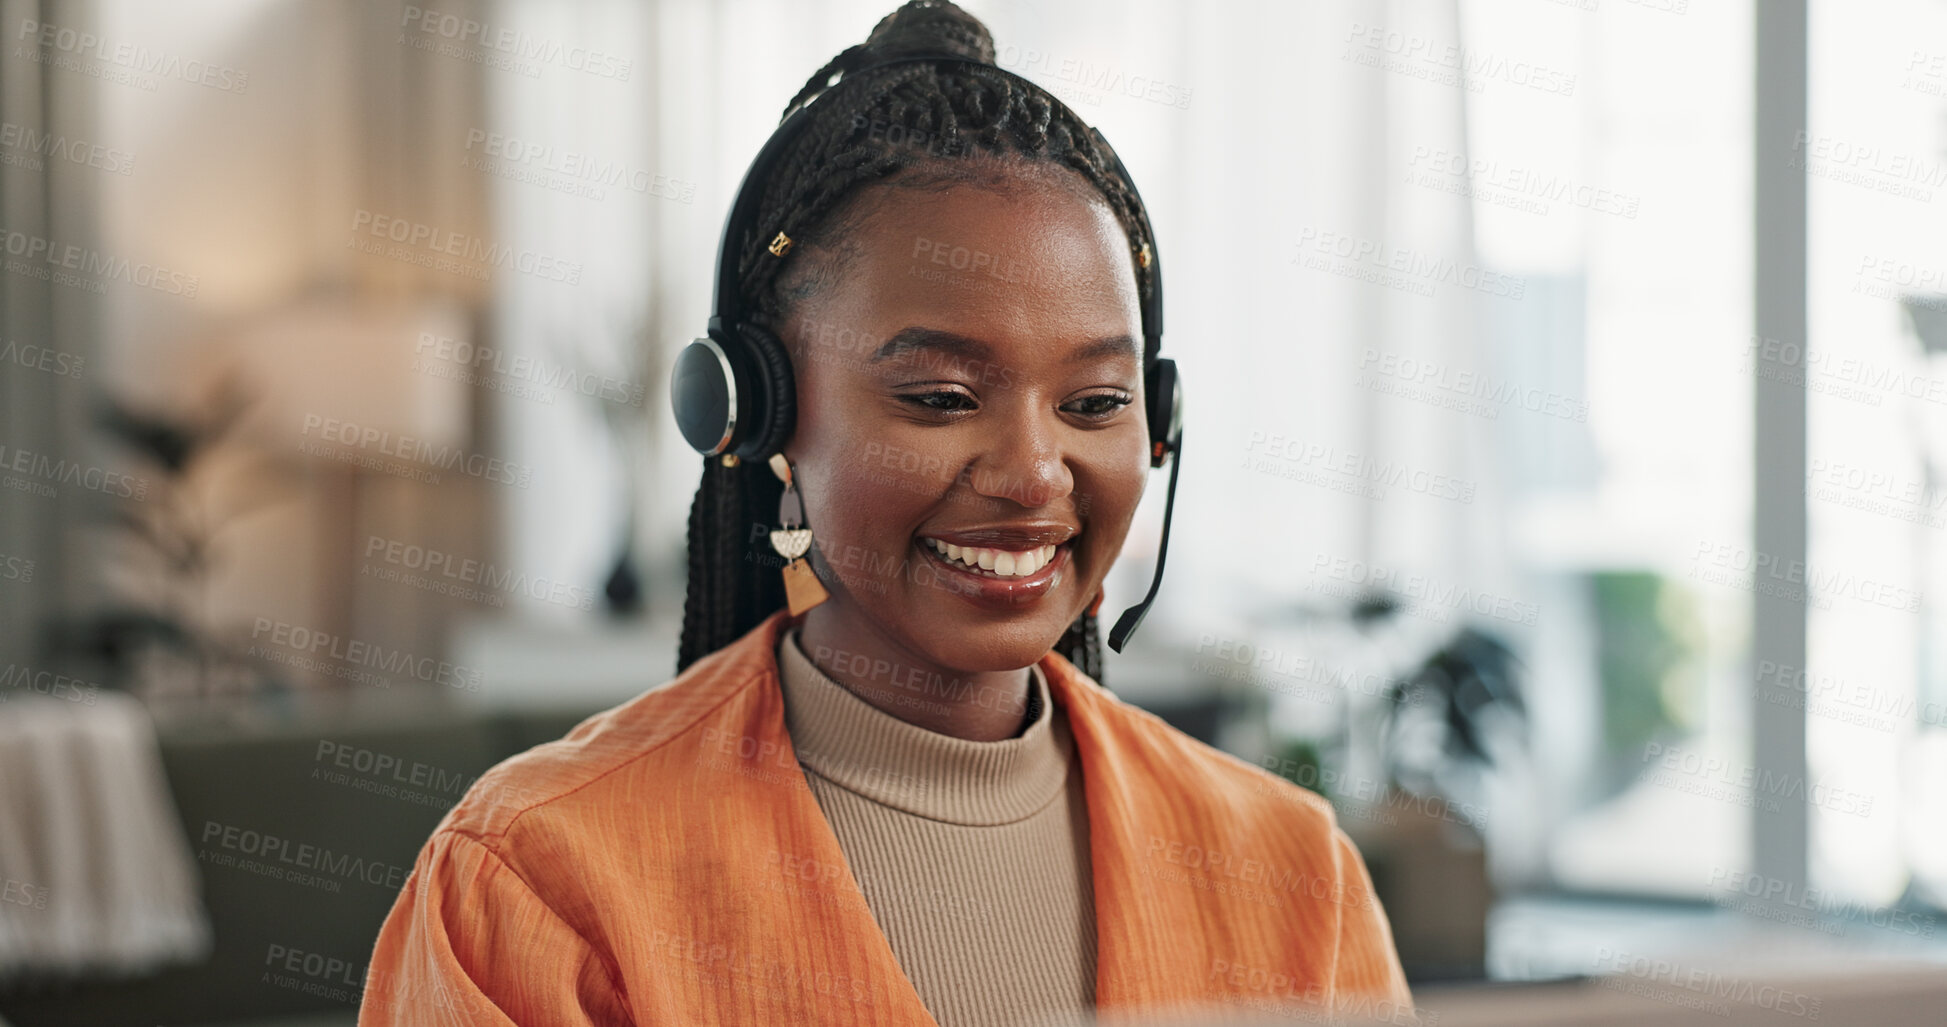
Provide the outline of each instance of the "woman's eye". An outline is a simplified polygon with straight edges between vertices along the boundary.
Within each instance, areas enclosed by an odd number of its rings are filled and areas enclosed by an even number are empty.
[[[929,392],[898,396],[901,401],[929,412],[942,413],[957,413],[979,409],[978,401],[964,392],[952,390],[938,390]],[[1071,403],[1067,409],[1092,420],[1104,420],[1116,413],[1119,409],[1133,402],[1133,397],[1114,394],[1104,394],[1084,397]]]
[[[899,397],[905,402],[930,411],[954,412],[976,408],[977,404],[972,398],[963,393],[950,390],[938,390],[931,392],[906,395]]]
[[[1078,412],[1093,419],[1104,419],[1123,407],[1133,402],[1133,397],[1110,394],[1089,396],[1076,401],[1076,405],[1082,407]]]

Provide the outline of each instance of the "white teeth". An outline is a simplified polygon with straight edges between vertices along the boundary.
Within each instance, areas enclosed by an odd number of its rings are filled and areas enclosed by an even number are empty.
[[[969,567],[976,567],[993,572],[995,576],[1016,578],[1030,576],[1053,560],[1057,548],[1054,544],[1024,551],[1012,551],[978,547],[963,547],[928,538],[926,542],[933,548],[948,558]]]

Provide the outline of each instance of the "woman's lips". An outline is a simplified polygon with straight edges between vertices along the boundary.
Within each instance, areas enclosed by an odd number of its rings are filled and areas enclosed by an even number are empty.
[[[1072,559],[1071,540],[1056,546],[1053,558],[1027,576],[1007,577],[948,558],[923,537],[916,537],[914,543],[926,565],[934,568],[950,592],[982,605],[1004,609],[1037,601],[1049,593],[1066,575]]]

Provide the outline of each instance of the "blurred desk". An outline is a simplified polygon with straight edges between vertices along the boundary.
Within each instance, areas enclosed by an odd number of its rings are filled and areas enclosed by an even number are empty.
[[[1587,976],[1608,972],[1637,957],[1744,973],[1820,971],[1834,967],[1908,964],[1947,966],[1947,928],[1937,914],[1919,913],[1888,926],[1875,926],[1865,911],[1849,920],[1829,917],[1793,925],[1769,921],[1706,903],[1537,895],[1510,897],[1495,904],[1488,917],[1488,977],[1498,981],[1536,981]]]
[[[1415,995],[1419,1006],[1438,1027],[1740,1027],[1800,1021],[1860,1027],[1909,1027],[1941,1023],[1947,1007],[1947,966],[1904,963],[1842,963],[1794,972],[1784,968],[1746,976],[1686,967],[1670,970],[1653,968],[1582,981],[1423,990]]]

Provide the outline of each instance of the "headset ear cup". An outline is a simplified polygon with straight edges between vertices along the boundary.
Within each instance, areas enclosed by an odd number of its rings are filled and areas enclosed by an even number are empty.
[[[789,439],[795,424],[795,375],[785,346],[765,328],[746,322],[738,322],[734,329],[747,344],[746,351],[753,357],[750,367],[753,383],[757,391],[749,431],[735,447],[735,452],[744,459],[763,460],[778,452]]]
[[[669,392],[672,414],[685,441],[700,453],[710,455],[727,450],[734,442],[738,402],[748,398],[740,396],[739,380],[745,376],[736,371],[738,344],[727,344],[719,333],[712,331],[708,337],[695,340],[683,348],[672,367]]]
[[[1151,467],[1160,467],[1167,456],[1176,451],[1182,418],[1180,382],[1173,359],[1158,357],[1147,372],[1145,385],[1147,408],[1146,413],[1151,443]],[[1160,449],[1155,444],[1159,442],[1164,443]]]

